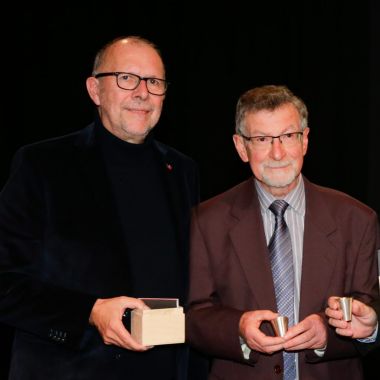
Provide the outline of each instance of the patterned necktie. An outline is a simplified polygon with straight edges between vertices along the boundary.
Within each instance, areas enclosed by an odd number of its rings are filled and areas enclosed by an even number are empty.
[[[270,254],[271,266],[277,305],[279,315],[288,316],[289,326],[294,325],[294,282],[293,259],[291,241],[289,231],[284,218],[285,211],[289,205],[285,200],[276,200],[271,204],[269,208],[275,215],[275,228],[269,243],[268,247]],[[284,380],[296,380],[296,375],[295,354],[283,351],[284,365]]]

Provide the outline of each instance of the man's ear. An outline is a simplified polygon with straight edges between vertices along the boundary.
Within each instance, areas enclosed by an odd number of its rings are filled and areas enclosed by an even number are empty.
[[[94,77],[89,77],[88,79],[87,77],[86,84],[87,90],[91,99],[92,99],[94,103],[98,106],[100,105],[99,94],[99,84],[98,80]]]
[[[249,160],[245,144],[244,145],[243,137],[237,134],[234,134],[233,137],[234,144],[237,151],[240,157],[243,162],[248,162]]]
[[[308,145],[308,137],[310,129],[307,126],[303,132],[302,140],[303,148],[303,155],[305,156],[307,151]]]

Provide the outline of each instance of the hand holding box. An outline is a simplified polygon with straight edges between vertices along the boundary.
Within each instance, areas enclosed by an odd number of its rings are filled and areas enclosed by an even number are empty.
[[[141,298],[150,309],[140,310],[142,309],[134,309],[131,314],[131,334],[134,339],[141,344],[148,346],[183,343],[185,342],[185,316],[182,307],[178,306],[178,299]]]

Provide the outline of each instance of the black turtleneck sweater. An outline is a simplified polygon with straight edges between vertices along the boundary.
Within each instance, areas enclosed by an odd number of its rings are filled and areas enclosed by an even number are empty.
[[[119,139],[109,132],[103,126],[97,125],[97,132],[108,178],[118,211],[126,247],[125,254],[127,258],[126,279],[129,290],[127,296],[140,297],[168,297],[181,298],[184,291],[183,281],[180,277],[178,253],[176,247],[175,233],[170,211],[164,176],[165,165],[155,148],[152,137],[148,137],[143,144],[132,144]],[[152,378],[165,380],[174,378],[175,356],[176,345],[158,346],[145,353],[126,352],[125,356],[131,360],[130,373],[126,374],[126,378],[148,378],[151,373]],[[134,372],[139,377],[133,377]]]

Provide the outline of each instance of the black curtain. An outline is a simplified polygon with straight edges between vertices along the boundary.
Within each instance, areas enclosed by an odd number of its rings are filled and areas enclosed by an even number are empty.
[[[206,10],[204,2],[188,1],[162,1],[153,2],[78,3],[76,7],[60,2],[42,7],[35,4],[19,9],[9,16],[12,22],[4,32],[2,90],[6,100],[1,103],[3,124],[0,130],[0,186],[6,182],[13,153],[21,145],[78,130],[92,121],[94,109],[85,89],[85,78],[90,75],[94,53],[107,41],[119,35],[138,34],[149,38],[159,45],[166,61],[168,78],[171,83],[160,123],[156,128],[157,138],[176,147],[196,159],[200,166],[202,198],[206,199],[236,184],[251,175],[248,167],[240,162],[232,143],[235,105],[241,93],[254,86],[266,84],[285,84],[307,103],[310,115],[309,149],[303,172],[311,181],[347,192],[380,212],[380,183],[377,171],[378,154],[380,98],[379,91],[379,4],[374,0],[353,3],[334,0],[297,1],[285,2],[227,1],[208,5]],[[1,341],[11,341],[9,329],[1,326]],[[4,356],[2,368],[6,371],[8,358]],[[366,367],[374,365],[369,358]]]

